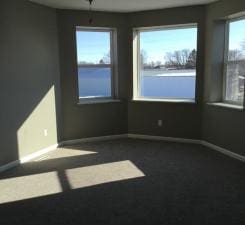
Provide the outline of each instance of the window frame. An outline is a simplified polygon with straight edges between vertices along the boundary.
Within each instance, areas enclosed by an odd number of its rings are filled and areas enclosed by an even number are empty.
[[[76,87],[77,85],[76,92],[76,102],[78,99],[78,104],[83,104],[100,103],[100,102],[104,103],[116,101],[118,100],[118,70],[117,66],[118,62],[117,55],[117,29],[115,28],[103,27],[93,27],[79,26],[75,26],[75,47],[76,55],[75,53],[76,59]],[[110,64],[96,64],[92,65],[93,67],[98,68],[110,68],[111,70],[111,95],[109,96],[90,96],[80,97],[79,94],[79,87],[78,68],[78,64],[77,43],[77,32],[80,32],[78,31],[91,32],[108,32],[110,35]],[[86,65],[86,63],[84,67],[88,66]]]
[[[198,56],[199,54],[198,44],[199,40],[199,30],[198,23],[188,23],[186,24],[162,25],[160,26],[143,27],[139,27],[133,28],[133,89],[132,100],[135,101],[142,101],[163,102],[184,103],[197,103],[197,95],[198,87],[197,83],[198,71],[197,67],[199,58]],[[149,97],[145,97],[140,95],[140,41],[140,32],[146,32],[166,30],[172,30],[181,29],[186,28],[186,29],[191,28],[196,28],[197,30],[197,37],[196,48],[197,56],[196,69],[195,67],[196,72],[195,89],[195,94],[194,98],[182,98],[178,97],[178,98],[156,97],[155,96]]]
[[[234,105],[243,107],[244,103],[245,95],[243,101],[240,101],[226,100],[227,78],[227,68],[228,64],[230,64],[241,61],[245,61],[245,59],[243,60],[236,60],[238,61],[233,60],[229,60],[229,53],[228,55],[229,49],[230,31],[230,23],[242,20],[245,20],[245,16],[243,14],[242,16],[238,16],[233,18],[227,19],[225,22],[225,37],[224,42],[225,40],[224,47],[223,72],[223,85],[222,98],[222,102],[226,104]],[[245,84],[244,87],[245,89]]]

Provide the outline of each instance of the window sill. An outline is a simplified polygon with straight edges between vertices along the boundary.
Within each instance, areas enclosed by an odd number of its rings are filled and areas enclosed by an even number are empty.
[[[168,103],[177,103],[192,104],[196,104],[196,101],[192,99],[161,99],[145,98],[136,98],[131,101],[133,102],[153,102]]]
[[[207,103],[207,105],[218,107],[226,108],[231,109],[242,111],[244,111],[244,107],[241,105],[242,106],[238,105],[231,104],[220,102],[216,102],[218,103]]]
[[[95,104],[99,104],[112,103],[117,103],[122,101],[118,99],[98,99],[94,98],[96,99],[79,99],[79,102],[76,104],[81,105]]]

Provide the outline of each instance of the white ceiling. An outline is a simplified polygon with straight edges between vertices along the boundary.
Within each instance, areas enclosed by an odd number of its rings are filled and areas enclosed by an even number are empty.
[[[93,10],[103,11],[120,12],[130,12],[147,10],[156,9],[168,8],[181,6],[196,5],[207,4],[218,0],[93,0]],[[89,6],[88,0],[29,0],[34,2],[55,8],[62,9],[83,9],[87,10]]]

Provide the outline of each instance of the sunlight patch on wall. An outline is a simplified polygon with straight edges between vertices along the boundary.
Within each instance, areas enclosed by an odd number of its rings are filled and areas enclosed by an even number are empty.
[[[45,196],[62,192],[62,188],[56,172],[49,172],[47,173],[37,174],[12,178],[4,179],[0,180],[0,204],[22,200]]]
[[[28,116],[21,126],[19,128],[17,132],[18,148],[19,153],[19,157],[23,157],[36,151],[57,143],[57,131],[56,112],[55,93],[55,89],[53,85],[35,108]]]
[[[144,177],[145,175],[142,171],[137,168],[133,163],[128,160],[124,161],[103,164],[72,169],[70,169],[66,170],[66,174],[70,185],[72,189],[74,189],[92,186],[100,184],[108,183],[118,181],[126,180],[135,178]]]

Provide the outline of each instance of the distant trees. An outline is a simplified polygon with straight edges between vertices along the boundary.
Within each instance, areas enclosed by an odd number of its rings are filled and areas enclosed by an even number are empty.
[[[243,52],[237,49],[233,50],[229,50],[228,55],[228,60],[231,61],[235,61],[241,59],[243,55],[242,53]]]
[[[78,64],[81,65],[87,64],[87,62],[85,61],[79,61]]]
[[[148,59],[147,52],[143,49],[141,49],[140,54],[140,63],[143,68],[151,69],[156,68],[154,69],[159,69],[162,67],[168,68],[183,69],[194,69],[196,66],[196,59],[197,53],[195,49],[191,51],[187,49],[180,50],[166,53],[165,58],[165,63],[159,60],[157,61],[148,61]]]
[[[99,64],[110,64],[111,59],[110,52],[109,52],[103,55],[105,56],[101,57],[103,58],[99,60]]]
[[[180,69],[191,69],[196,67],[196,50],[194,49],[191,51],[187,49],[182,49],[184,50],[180,50],[172,52],[168,52],[165,57],[166,60],[165,65],[166,67]]]
[[[109,52],[105,54],[104,55],[102,59],[101,59],[104,65],[105,64],[110,64],[111,59],[110,52]]]
[[[228,60],[231,61],[235,61],[244,59],[245,55],[245,39],[243,39],[240,44],[240,48],[239,49],[235,49],[229,50],[228,55]]]
[[[147,62],[148,56],[147,57],[147,52],[143,49],[141,49],[140,52],[140,63],[143,68],[149,68],[147,69],[154,68],[160,68],[160,67],[162,64],[162,62],[158,60],[159,61],[153,61]]]
[[[197,56],[197,52],[194,48],[190,53],[186,64],[186,68],[195,68],[196,66]]]
[[[99,64],[110,64],[111,59],[110,52],[109,52],[105,54],[104,55],[98,62],[97,59],[94,59],[94,61],[80,61],[79,60],[78,65],[91,65],[96,64],[94,65]]]

